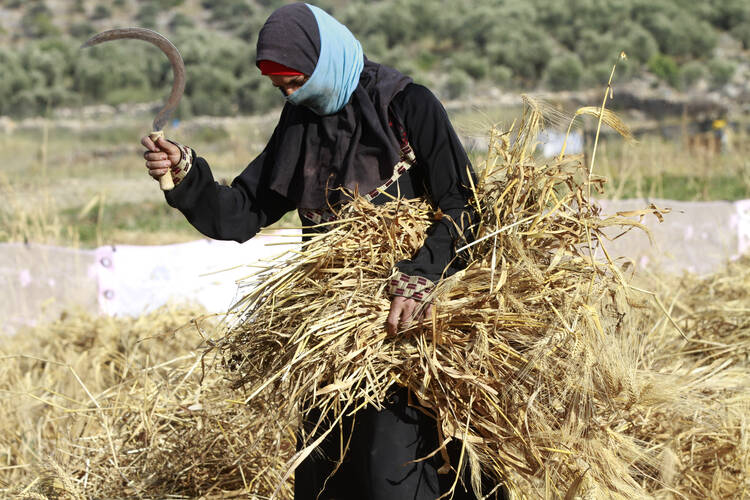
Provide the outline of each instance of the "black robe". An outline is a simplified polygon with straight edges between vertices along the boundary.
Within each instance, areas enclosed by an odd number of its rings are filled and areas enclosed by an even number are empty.
[[[452,221],[466,220],[468,201],[471,195],[469,175],[471,167],[468,157],[455,132],[442,105],[426,87],[412,83],[394,97],[390,105],[393,116],[406,132],[408,140],[416,156],[417,166],[409,170],[385,191],[392,195],[400,194],[404,198],[425,197],[446,216],[432,225],[422,248],[411,259],[398,264],[399,270],[407,275],[424,277],[434,282],[438,282],[455,256],[454,242],[460,238]],[[286,213],[295,209],[316,207],[297,207],[293,202],[267,187],[275,149],[284,147],[272,137],[265,149],[228,187],[215,183],[207,161],[200,157],[195,158],[193,166],[184,180],[172,190],[165,192],[167,202],[182,212],[193,226],[209,238],[242,242],[251,238],[262,228],[274,223]],[[374,202],[385,202],[389,197],[379,196]],[[394,133],[398,135],[398,123],[394,122]],[[455,271],[454,267],[447,269],[446,276]]]
[[[444,462],[441,453],[420,461],[439,446],[436,422],[419,409],[407,404],[408,396],[406,389],[393,390],[384,411],[366,408],[357,412],[356,423],[346,417],[342,425],[345,436],[352,432],[349,453],[339,470],[328,480],[337,459],[342,435],[334,431],[295,471],[295,499],[343,499],[360,500],[435,499],[450,488],[455,476],[436,472]],[[395,96],[390,105],[393,132],[397,137],[404,131],[416,157],[416,164],[387,189],[388,193],[408,198],[425,197],[446,216],[431,225],[423,246],[413,257],[397,264],[400,271],[411,276],[422,276],[434,282],[455,271],[455,243],[467,235],[458,234],[452,221],[466,220],[471,192],[469,175],[473,175],[468,157],[451,125],[444,108],[431,92],[423,86],[411,83]],[[288,211],[303,208],[269,188],[268,180],[275,150],[284,146],[272,137],[267,147],[228,187],[215,183],[206,159],[197,157],[184,180],[165,195],[169,204],[180,210],[199,231],[210,238],[243,242],[254,236],[261,228],[272,224]],[[463,483],[459,482],[454,499],[473,498],[467,474]],[[458,449],[453,445],[449,449],[452,463],[457,464]],[[315,421],[319,415],[312,409],[306,419]],[[379,195],[373,203],[386,202],[388,197]]]

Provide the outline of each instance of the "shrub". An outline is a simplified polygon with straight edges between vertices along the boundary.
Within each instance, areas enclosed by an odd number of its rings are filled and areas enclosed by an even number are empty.
[[[170,31],[177,31],[181,29],[191,29],[195,27],[195,24],[191,17],[181,12],[176,12],[168,24]]]
[[[742,23],[735,26],[731,31],[732,36],[739,41],[740,41],[744,49],[750,49],[750,20]]]
[[[553,43],[546,34],[527,25],[519,26],[497,26],[491,42],[486,49],[491,63],[509,67],[515,75],[531,83],[541,76],[551,56]]]
[[[136,14],[136,18],[140,26],[148,28],[156,28],[156,22],[159,12],[159,8],[155,4],[151,3],[146,3],[141,6]]]
[[[450,72],[446,81],[443,87],[443,91],[446,99],[455,99],[460,97],[465,94],[471,85],[472,81],[468,74],[462,70],[454,67]]]
[[[717,42],[717,37],[715,32],[707,22],[699,20],[682,11],[677,11],[672,13],[661,12],[651,17],[644,18],[644,26],[652,33],[659,45],[661,52],[673,56],[688,56],[699,57],[708,55],[715,47]]]
[[[202,3],[203,6],[211,11],[210,21],[218,24],[225,29],[235,29],[241,26],[244,20],[253,15],[253,10],[249,3],[245,0],[204,0]]]
[[[69,29],[69,34],[75,38],[82,39],[87,38],[96,33],[96,30],[92,24],[88,22],[79,22],[71,25]]]
[[[24,34],[29,37],[34,38],[42,38],[50,36],[55,36],[60,34],[60,30],[54,25],[52,13],[43,1],[38,1],[28,5],[27,10],[21,19],[21,27]]]
[[[622,51],[625,40],[619,37],[615,37],[610,33],[601,33],[591,29],[584,29],[579,34],[578,40],[575,48],[575,52],[583,63],[587,65],[592,65],[603,62],[608,61]]]
[[[154,88],[149,79],[157,70],[151,67],[157,58],[164,59],[158,50],[146,50],[152,48],[141,42],[119,44],[106,44],[88,49],[87,57],[75,58],[73,72],[73,89],[78,92],[89,100],[100,101],[117,101],[125,88],[130,89],[132,93],[140,96],[139,100],[150,100],[154,98],[150,95]]]
[[[284,102],[279,90],[272,86],[268,80],[259,74],[246,76],[238,85],[237,94],[237,99],[239,111],[244,114],[253,114],[266,112],[275,107],[283,105]]]
[[[487,77],[489,70],[489,63],[485,58],[478,54],[467,51],[462,51],[454,54],[448,61],[448,66],[452,68],[457,68],[462,70],[474,80],[481,80]]]
[[[711,3],[711,19],[713,24],[724,30],[729,30],[739,25],[750,21],[750,4],[745,0],[713,0]]]
[[[31,46],[26,48],[21,55],[20,61],[26,71],[39,74],[42,80],[40,83],[44,86],[52,86],[62,84],[63,76],[68,69],[65,54],[57,50],[53,49],[43,50],[36,46]]]
[[[714,59],[708,63],[709,71],[712,85],[717,88],[726,85],[732,78],[736,70],[736,66],[733,62]]]
[[[9,98],[6,109],[8,114],[17,117],[26,117],[40,114],[39,100],[38,102],[35,92],[32,90],[27,88],[22,90],[21,90]]]
[[[646,63],[659,51],[658,44],[653,35],[647,30],[639,24],[628,22],[623,25],[617,32],[617,40],[622,42],[622,46],[616,48],[625,51],[630,59],[642,64]]]
[[[656,54],[649,60],[647,65],[650,72],[673,87],[676,87],[679,83],[679,69],[677,64],[673,58],[667,55],[660,54]]]
[[[97,20],[106,19],[110,18],[112,13],[109,7],[105,6],[107,5],[98,4],[91,15],[91,20]]]
[[[545,75],[545,80],[550,87],[555,90],[572,90],[578,88],[581,82],[583,74],[583,65],[579,57],[576,54],[568,53],[561,56],[553,57],[547,67]]]
[[[704,64],[698,61],[691,61],[680,67],[680,83],[683,88],[689,88],[694,85],[700,80],[707,76],[708,72]]]
[[[161,10],[166,10],[174,8],[179,6],[183,4],[185,0],[150,0]]]
[[[192,106],[192,112],[197,115],[213,115],[217,116],[232,115],[237,113],[236,93],[238,86],[237,80],[230,72],[214,66],[209,63],[203,63],[191,71],[191,76],[186,83],[186,93],[190,98]]]
[[[505,87],[509,86],[512,80],[513,76],[513,72],[510,68],[500,65],[491,67],[489,74],[491,82],[495,85],[501,87]]]

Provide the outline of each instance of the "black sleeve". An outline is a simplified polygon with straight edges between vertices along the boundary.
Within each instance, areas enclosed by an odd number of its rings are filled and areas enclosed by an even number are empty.
[[[415,153],[418,167],[423,173],[427,193],[434,208],[439,208],[444,216],[430,227],[424,244],[412,259],[399,262],[397,266],[401,272],[411,276],[421,276],[435,282],[463,267],[456,257],[455,250],[470,240],[471,224],[473,212],[469,205],[472,194],[471,183],[475,178],[469,159],[454,130],[443,106],[429,90],[421,85],[410,84],[392,100],[393,113],[401,119],[411,146]]]
[[[205,236],[213,239],[243,242],[253,237],[260,229],[277,221],[287,212],[295,208],[293,203],[269,189],[263,179],[270,153],[268,146],[256,159],[251,162],[239,176],[234,179],[230,186],[225,186],[215,182],[209,166],[205,159],[196,156],[192,167],[182,181],[171,190],[165,192],[167,203],[181,211],[192,225]]]

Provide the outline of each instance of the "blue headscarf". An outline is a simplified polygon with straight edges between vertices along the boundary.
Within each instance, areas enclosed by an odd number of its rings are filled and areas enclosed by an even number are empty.
[[[339,193],[335,188],[341,187],[366,193],[381,185],[391,176],[400,154],[400,143],[391,129],[389,106],[391,99],[412,80],[396,70],[370,61],[364,56],[361,45],[347,28],[319,8],[303,3],[292,3],[279,8],[270,16],[259,33],[256,59],[272,61],[309,76],[308,81],[288,97],[275,131],[262,155],[264,172],[263,177],[269,188],[295,203],[299,208],[322,208],[334,202]]]
[[[315,70],[303,86],[285,98],[294,105],[304,105],[319,115],[329,115],[340,111],[349,101],[359,82],[364,63],[364,58],[361,44],[345,26],[318,7],[306,4],[313,13],[317,22],[320,39],[320,51]]]

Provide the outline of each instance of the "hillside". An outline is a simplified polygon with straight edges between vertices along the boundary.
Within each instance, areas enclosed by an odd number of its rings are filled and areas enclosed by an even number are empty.
[[[618,54],[624,50],[630,58],[618,69],[618,82],[645,81],[649,86],[702,94],[713,92],[732,99],[748,95],[748,49],[750,45],[750,2],[739,0],[712,0],[700,3],[687,0],[627,0],[612,2],[598,0],[471,0],[459,3],[446,0],[407,0],[355,1],[324,0],[316,2],[349,26],[362,42],[369,58],[395,66],[436,90],[445,99],[482,95],[494,88],[517,90],[570,90],[602,86]],[[185,98],[179,116],[254,114],[278,105],[277,91],[263,81],[253,63],[256,33],[269,13],[284,1],[266,0],[117,0],[107,3],[90,0],[0,0],[0,115],[19,117],[43,114],[54,108],[96,103],[147,102],[163,94],[171,79],[165,58],[154,49],[137,42],[122,42],[79,52],[76,47],[91,34],[108,28],[136,25],[154,28],[170,37],[184,55],[189,75]]]

